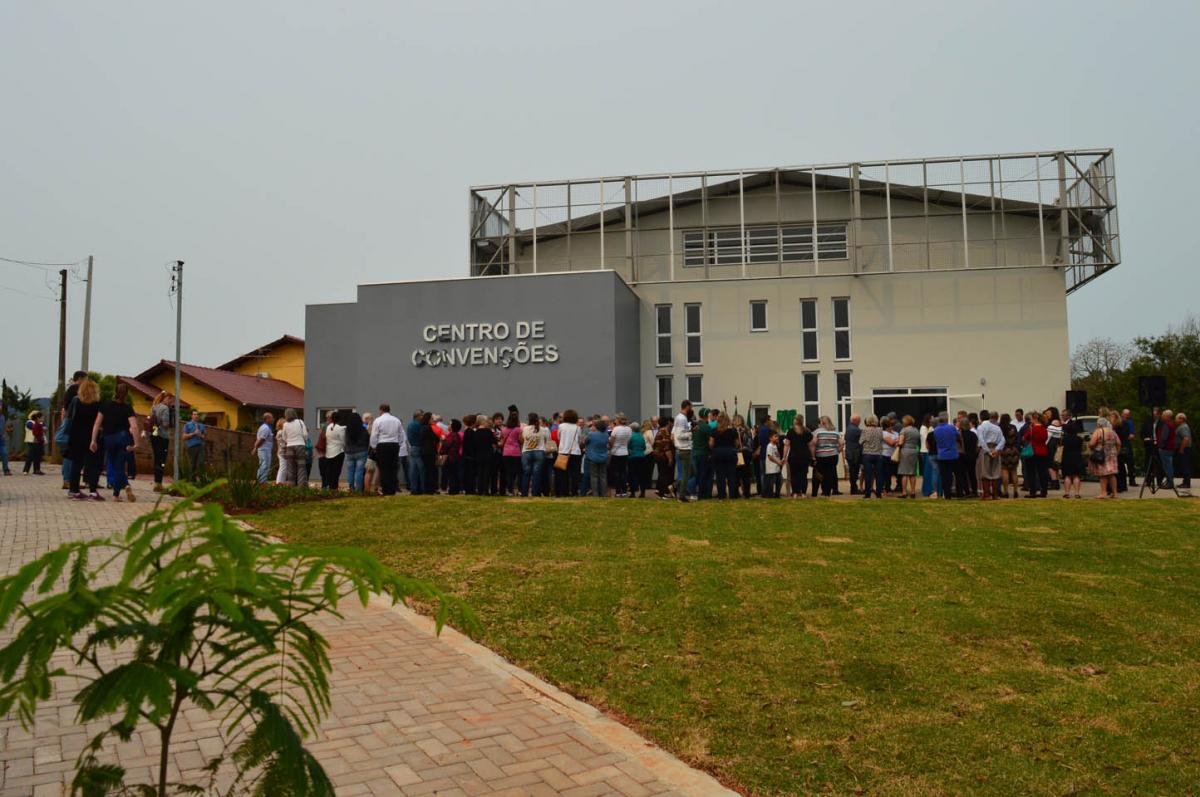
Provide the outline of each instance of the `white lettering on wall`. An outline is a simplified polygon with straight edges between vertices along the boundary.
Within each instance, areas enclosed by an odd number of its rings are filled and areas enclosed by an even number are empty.
[[[414,367],[482,366],[497,365],[506,369],[514,366],[550,364],[560,361],[557,344],[531,343],[545,339],[545,321],[520,320],[512,323],[501,321],[492,323],[482,322],[425,325],[420,334],[425,343],[462,343],[473,344],[508,341],[512,332],[512,341],[504,345],[469,345],[414,349],[409,359]]]

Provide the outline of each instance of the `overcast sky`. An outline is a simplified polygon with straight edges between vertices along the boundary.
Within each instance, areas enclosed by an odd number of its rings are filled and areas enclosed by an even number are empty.
[[[91,367],[106,372],[135,373],[174,353],[174,314],[168,304],[166,262],[186,260],[183,360],[212,366],[285,333],[303,335],[304,304],[354,299],[356,283],[466,274],[467,188],[473,184],[553,178],[1087,147],[1116,148],[1123,264],[1070,299],[1072,345],[1101,334],[1123,339],[1159,332],[1194,308],[1198,294],[1195,183],[1200,164],[1200,59],[1195,43],[1200,3],[885,3],[625,2],[585,3],[213,2],[8,2],[0,3],[0,257],[59,262],[96,256]],[[0,262],[1,375],[46,395],[56,379],[58,309],[43,271]],[[68,373],[79,365],[83,285],[73,278],[69,294]]]

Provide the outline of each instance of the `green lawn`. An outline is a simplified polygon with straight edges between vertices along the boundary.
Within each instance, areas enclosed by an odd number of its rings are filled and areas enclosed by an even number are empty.
[[[468,600],[483,620],[482,641],[511,660],[595,705],[611,710],[675,754],[752,794],[1195,794],[1200,784],[1200,507],[1183,501],[857,502],[763,502],[557,501],[431,497],[321,502],[282,509],[250,519],[260,527],[293,539],[363,546],[403,572],[430,579]]]

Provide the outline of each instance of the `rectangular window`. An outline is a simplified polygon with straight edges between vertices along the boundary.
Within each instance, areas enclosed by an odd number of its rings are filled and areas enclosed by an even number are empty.
[[[746,227],[744,241],[741,227],[683,230],[684,266],[721,265],[734,265],[743,263],[786,262],[801,262],[814,260],[814,228],[811,224],[806,226],[759,225]],[[817,225],[815,253],[822,260],[845,260],[848,256],[848,225],[844,222]]]
[[[755,300],[750,302],[750,332],[762,332],[767,331],[768,327],[767,316],[767,301],[763,300]]]
[[[815,372],[804,372],[803,377],[803,407],[805,424],[810,429],[815,429],[819,419],[819,374]]]
[[[701,304],[685,304],[685,338],[686,348],[685,365],[698,365],[702,363],[701,333]]]
[[[835,353],[835,360],[851,360],[849,298],[834,298],[833,303]]]
[[[657,376],[658,410],[660,416],[670,416],[673,409],[672,386],[672,377],[668,376]]]
[[[703,266],[705,262],[705,233],[701,230],[687,230],[683,232],[684,266]]]
[[[656,362],[658,366],[668,366],[672,365],[671,328],[671,305],[660,305],[655,305],[656,321]]]
[[[689,375],[686,377],[687,393],[687,399],[695,405],[699,406],[703,404],[702,389],[702,375]]]
[[[843,431],[847,428],[851,414],[851,371],[837,371],[836,375],[836,392],[838,428]]]
[[[801,299],[801,336],[802,362],[814,362],[818,360],[817,311],[817,301],[813,299]]]

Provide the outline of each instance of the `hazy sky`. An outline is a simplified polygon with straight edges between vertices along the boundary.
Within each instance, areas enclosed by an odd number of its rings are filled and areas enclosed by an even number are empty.
[[[212,366],[284,333],[303,335],[304,304],[354,299],[356,283],[467,274],[467,188],[479,183],[906,157],[1097,147],[1116,148],[1123,265],[1071,297],[1072,344],[1100,335],[1122,338],[1159,332],[1196,305],[1196,202],[1190,186],[1200,171],[1199,3],[870,3],[638,2],[573,3],[227,2],[5,2],[0,2],[0,257],[66,262],[96,255],[91,366],[106,372],[135,373],[174,352],[174,316],[167,297],[167,261],[186,260],[183,360]],[[1,375],[45,395],[56,379],[58,309],[41,271],[0,262]],[[79,363],[83,285],[72,280],[69,297],[68,374]]]

